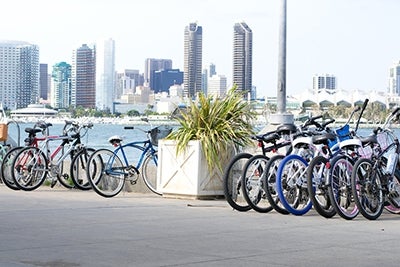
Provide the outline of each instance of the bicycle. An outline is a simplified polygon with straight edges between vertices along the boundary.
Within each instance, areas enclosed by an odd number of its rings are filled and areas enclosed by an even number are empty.
[[[343,174],[350,173],[355,159],[361,156],[360,152],[366,147],[370,145],[370,140],[367,138],[363,138],[356,136],[360,120],[369,100],[365,99],[362,108],[358,106],[353,110],[345,124],[341,127],[331,132],[336,136],[332,141],[326,135],[322,135],[313,137],[313,143],[323,144],[328,153],[324,155],[319,155],[311,161],[307,169],[307,186],[310,198],[314,208],[320,215],[326,218],[332,218],[337,212],[341,217],[350,216],[352,215],[346,215],[346,210],[340,204],[337,197],[333,197],[333,192],[339,192],[332,190],[329,195],[329,188],[336,184],[330,181],[336,181],[340,178],[344,178]],[[350,131],[350,122],[355,113],[360,111],[354,131]],[[331,173],[335,179],[329,179]],[[350,214],[354,213],[351,210]],[[334,146],[335,143],[339,145]]]
[[[126,182],[130,182],[132,185],[136,184],[140,174],[145,184],[150,191],[158,195],[163,194],[157,188],[157,176],[158,154],[157,150],[158,140],[167,136],[173,129],[168,126],[159,126],[146,130],[139,127],[127,126],[123,128],[129,130],[137,129],[145,133],[147,137],[145,140],[130,142],[122,145],[123,139],[117,135],[111,136],[108,140],[116,149],[112,151],[108,149],[98,149],[89,157],[87,168],[87,176],[93,190],[100,195],[104,197],[111,197],[115,196],[121,192]],[[139,159],[133,158],[139,151]],[[141,120],[149,122],[146,118]]]
[[[265,193],[263,183],[264,183],[263,174],[266,169],[266,167],[271,155],[280,154],[287,154],[289,151],[280,151],[281,148],[286,148],[290,146],[291,142],[284,137],[286,133],[286,129],[278,126],[277,130],[260,136],[261,135],[255,137],[258,141],[258,145],[263,153],[250,157],[242,169],[241,180],[240,184],[244,185],[241,189],[244,198],[250,207],[257,212],[265,213],[270,211],[273,209]],[[267,147],[266,144],[270,144]]]
[[[9,188],[13,190],[21,190],[15,183],[13,179],[11,174],[13,165],[12,164],[15,157],[22,148],[29,146],[35,146],[39,142],[35,142],[36,137],[37,133],[42,132],[43,136],[48,134],[48,129],[46,129],[50,126],[42,121],[39,121],[34,124],[33,128],[27,127],[24,131],[29,135],[24,140],[25,147],[18,144],[18,146],[14,147],[7,152],[4,157],[1,164],[1,176],[5,185]]]
[[[400,174],[398,170],[399,164],[400,145],[398,137],[394,133],[388,126],[394,119],[399,119],[399,114],[400,108],[396,108],[387,118],[382,127],[379,127],[373,131],[379,141],[380,151],[377,155],[373,155],[370,159],[366,158],[361,158],[355,163],[353,172],[351,176],[351,189],[357,206],[360,212],[366,219],[375,220],[379,218],[385,207],[389,207],[389,211],[391,212],[400,210]]]
[[[322,155],[327,153],[323,146],[324,145],[313,143],[312,136],[327,131],[327,125],[335,121],[331,119],[321,124],[315,120],[323,116],[317,116],[310,121],[307,126],[310,125],[315,126],[314,130],[303,127],[301,133],[307,136],[298,137],[293,140],[293,152],[289,155],[285,156],[280,162],[276,172],[276,180],[275,185],[277,194],[280,202],[287,211],[295,215],[303,215],[311,209],[312,203],[307,188],[306,179],[306,174],[308,166],[312,159],[318,155]],[[329,139],[333,138],[333,135],[324,137]]]
[[[64,161],[69,157],[71,161],[78,151],[85,148],[81,141],[81,132],[84,128],[85,132],[82,136],[86,134],[89,129],[93,127],[93,123],[85,123],[81,125],[75,122],[66,122],[63,135],[48,135],[48,129],[51,124],[45,124],[43,128],[47,133],[41,137],[34,136],[32,141],[32,145],[21,149],[15,156],[12,162],[12,167],[11,176],[14,182],[20,189],[28,191],[34,190],[43,184],[48,175],[51,179],[50,184],[52,188],[58,181],[64,186],[68,188],[74,188],[69,182],[71,171],[65,174]],[[62,141],[51,153],[49,143],[55,141]],[[72,164],[69,169],[73,169]]]

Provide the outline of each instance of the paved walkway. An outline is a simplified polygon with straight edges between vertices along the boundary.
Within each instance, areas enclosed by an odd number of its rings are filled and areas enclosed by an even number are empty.
[[[0,184],[0,266],[41,266],[46,267],[61,266],[65,267],[86,266],[267,266],[399,266],[398,249],[400,242],[400,216],[385,213],[376,221],[367,221],[361,215],[352,221],[346,221],[338,217],[324,219],[312,211],[300,217],[289,215],[285,216],[274,212],[263,214],[252,211],[242,213],[232,210],[224,200],[194,200],[168,199],[150,194],[126,193],[110,199],[103,198],[90,191],[79,191],[59,189],[41,188],[31,192],[13,191]]]

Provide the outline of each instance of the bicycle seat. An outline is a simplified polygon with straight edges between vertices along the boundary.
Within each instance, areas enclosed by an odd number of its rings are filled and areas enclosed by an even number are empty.
[[[42,131],[41,129],[33,128],[25,128],[25,132],[30,134],[34,134],[38,133]]]
[[[377,136],[375,135],[369,135],[371,136],[364,137],[360,137],[360,139],[363,145],[364,146],[368,144],[377,144],[378,142]]]
[[[273,134],[269,134],[260,136],[256,136],[257,138],[262,140],[267,143],[272,143],[280,139],[280,135],[276,133],[271,133]]]
[[[326,133],[322,134],[316,135],[312,137],[312,140],[314,144],[328,144],[328,140],[335,140],[336,136],[332,133]]]
[[[112,145],[116,145],[120,144],[123,139],[119,136],[117,135],[113,135],[115,136],[111,136],[108,140]]]
[[[290,134],[296,132],[297,130],[296,126],[293,124],[283,124],[279,126],[278,126],[276,131],[277,131],[278,134]]]

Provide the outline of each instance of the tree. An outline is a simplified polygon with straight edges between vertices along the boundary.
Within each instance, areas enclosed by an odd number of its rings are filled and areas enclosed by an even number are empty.
[[[140,112],[136,110],[129,110],[127,113],[128,117],[129,116],[135,117],[140,116]]]

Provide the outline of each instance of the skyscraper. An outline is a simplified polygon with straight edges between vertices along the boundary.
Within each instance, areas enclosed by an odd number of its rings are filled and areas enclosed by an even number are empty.
[[[106,39],[108,40],[101,41],[96,44],[96,107],[101,110],[112,110],[113,101],[115,98],[115,75],[116,77],[115,68],[115,43],[113,39]]]
[[[191,23],[185,27],[184,36],[184,96],[189,97],[195,97],[198,92],[201,92],[202,88],[202,27],[195,23]]]
[[[172,69],[172,60],[170,59],[161,59],[147,58],[145,61],[145,66],[144,79],[145,85],[149,86],[150,88],[154,90],[154,72],[157,71],[168,70]]]
[[[11,109],[27,107],[30,104],[39,102],[39,50],[38,46],[30,43],[19,41],[0,41],[0,101],[3,105],[3,107]]]
[[[48,64],[40,64],[40,73],[39,78],[40,76],[40,82],[39,97],[40,99],[47,100],[49,91],[49,86]]]
[[[169,92],[169,87],[177,84],[180,85],[183,83],[183,72],[182,72],[178,69],[168,69],[170,70],[165,70],[155,71],[154,74],[154,87],[151,89],[156,93]]]
[[[389,84],[388,93],[389,95],[393,95],[400,96],[400,62],[396,62],[389,70]]]
[[[252,38],[253,36],[252,31],[249,26],[244,22],[234,24],[233,56],[233,84],[237,86],[237,89],[246,91],[250,92],[252,88],[252,45],[253,43]]]
[[[139,74],[139,70],[130,69],[126,69],[117,73],[117,84],[115,96],[116,99],[120,99],[122,95],[133,94],[135,93],[136,89],[136,87],[140,85],[140,82],[144,79],[142,78],[144,77]]]
[[[85,108],[94,108],[96,103],[96,53],[95,48],[90,48],[87,44],[83,44],[82,46],[73,52],[72,63],[72,71],[71,75],[72,81],[71,98],[71,102],[72,106],[76,107],[81,106]]]
[[[203,69],[202,76],[202,91],[206,96],[208,93],[208,86],[209,88],[208,82],[209,78],[217,74],[216,72],[216,68],[215,64],[211,63],[207,66],[207,67]]]
[[[316,93],[318,93],[322,91],[323,90],[335,90],[337,89],[336,78],[334,75],[328,74],[317,74],[313,76],[313,91]]]
[[[65,62],[59,62],[53,66],[52,74],[51,79],[52,80],[51,85],[50,101],[51,105],[55,108],[69,108],[71,104],[71,65]]]

